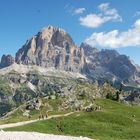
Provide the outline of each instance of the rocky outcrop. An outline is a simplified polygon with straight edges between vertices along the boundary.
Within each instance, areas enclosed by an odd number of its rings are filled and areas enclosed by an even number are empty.
[[[77,47],[74,43],[70,36],[63,30],[59,28],[56,28],[52,26],[48,26],[48,27],[41,30],[38,34],[34,36],[29,40],[26,43],[16,54],[16,61],[18,64],[31,65],[36,65],[44,67],[55,67],[56,69],[60,69],[68,71],[74,71],[78,72],[83,68],[84,62],[84,57],[83,50]]]
[[[128,57],[124,55],[119,55],[119,56],[112,58],[107,65],[107,66],[112,73],[121,78],[121,77],[125,79],[127,79],[134,75],[136,71],[136,68]]]
[[[15,59],[10,55],[3,55],[1,59],[0,68],[8,67],[8,66],[12,65],[15,61]]]
[[[88,76],[98,79],[105,79],[111,81],[122,81],[125,83],[140,83],[137,67],[130,59],[130,58],[125,55],[120,55],[117,51],[113,50],[107,50],[107,49],[99,51],[99,50],[90,46],[86,44],[82,43],[81,48],[83,48],[87,64],[88,72]]]

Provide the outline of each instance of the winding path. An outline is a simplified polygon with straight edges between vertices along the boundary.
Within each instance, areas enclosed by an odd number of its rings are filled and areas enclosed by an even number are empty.
[[[20,126],[28,124],[35,122],[40,121],[39,119],[35,119],[35,120],[26,121],[14,123],[6,124],[0,125],[0,129],[2,129],[14,127]],[[53,115],[49,116],[45,119],[40,119],[43,120],[47,120],[52,118],[65,117],[70,115],[74,113],[75,112],[70,112],[70,113],[59,115]]]

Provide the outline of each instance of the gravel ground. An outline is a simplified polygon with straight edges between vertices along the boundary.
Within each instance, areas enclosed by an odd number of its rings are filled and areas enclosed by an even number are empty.
[[[0,140],[91,140],[91,139],[84,137],[79,137],[65,136],[55,135],[49,134],[45,134],[34,132],[6,132],[1,130],[0,133]]]

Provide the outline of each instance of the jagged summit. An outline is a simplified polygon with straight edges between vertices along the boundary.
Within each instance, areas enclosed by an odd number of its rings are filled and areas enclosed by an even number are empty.
[[[65,39],[69,40],[69,44],[70,42],[74,44],[74,43],[71,37],[70,36],[64,29],[50,25],[46,26],[48,27],[43,27],[38,33],[38,34],[33,37],[41,36],[43,40],[44,39],[47,40],[48,38],[48,41],[51,41],[52,38],[57,35],[57,36],[60,35],[64,37],[64,36],[68,38]]]
[[[14,57],[13,57],[10,55],[9,54],[7,55],[4,54],[1,59],[0,64],[0,68],[8,67],[8,66],[12,65],[15,61]]]
[[[82,72],[83,75],[83,73],[88,76],[87,77],[98,80],[99,81],[103,81],[103,79],[117,82],[124,81],[124,83],[128,83],[132,85],[138,85],[140,82],[140,68],[133,63],[130,59],[130,58],[124,55],[120,55],[117,51],[104,49],[105,50],[100,50],[85,43],[82,43],[80,47],[77,47],[71,37],[67,32],[60,28],[59,28],[49,25],[49,26],[42,29],[35,35],[30,38],[18,51],[15,58],[12,58],[10,55],[6,56],[4,55],[1,60],[0,67],[0,68],[7,67],[15,63],[33,67],[36,66],[47,69],[51,68],[64,71],[78,72],[78,73]]]
[[[47,27],[42,29],[38,34],[34,36],[29,40],[23,46],[16,54],[16,63],[20,64],[31,65],[36,65],[44,67],[54,67],[58,69],[66,70],[71,71],[77,71],[75,72],[81,71],[82,68],[84,64],[84,55],[81,49],[76,46],[69,34],[68,34],[62,29],[56,27],[50,26]]]
[[[132,61],[128,56],[124,55],[120,55],[116,50],[112,50],[104,49],[100,50],[96,49],[85,43],[81,43],[81,48],[83,48],[85,57],[87,63],[86,65],[88,68],[88,75],[94,78],[95,79],[101,79],[102,82],[103,80],[103,79],[115,82],[119,82],[122,81],[125,83],[129,83],[130,85],[134,85],[140,83],[140,78],[138,68]]]
[[[43,27],[40,31],[40,32],[53,31],[53,32],[58,31],[64,34],[67,34],[65,30],[61,28],[53,26],[54,25],[48,25],[47,27]]]

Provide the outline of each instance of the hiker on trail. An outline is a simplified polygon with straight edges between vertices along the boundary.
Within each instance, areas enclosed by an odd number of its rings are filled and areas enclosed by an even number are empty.
[[[97,106],[95,109],[95,111],[100,111],[101,110],[101,106]]]
[[[41,115],[40,114],[38,118],[39,118],[40,121],[41,119]]]
[[[44,119],[44,115],[42,115],[41,118]]]
[[[48,114],[46,114],[45,117],[48,118]]]
[[[97,111],[98,107],[97,109],[97,105],[95,108],[95,111]]]
[[[98,110],[101,110],[101,106],[98,106]]]
[[[29,115],[28,117],[29,121],[31,119],[31,115]]]

